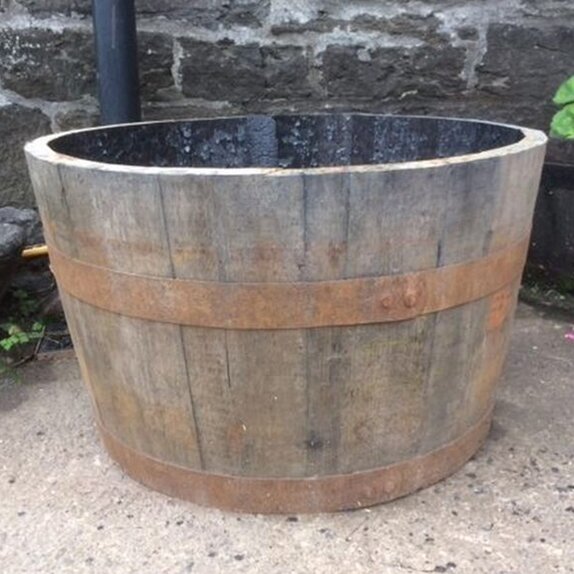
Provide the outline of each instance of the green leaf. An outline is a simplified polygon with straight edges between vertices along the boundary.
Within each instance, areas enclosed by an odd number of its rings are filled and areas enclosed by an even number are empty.
[[[27,334],[29,333],[21,332],[14,336],[16,337],[19,344],[25,344],[29,342],[30,342],[30,336]]]
[[[574,76],[572,76],[559,87],[552,101],[557,105],[561,106],[569,104],[574,103]]]
[[[9,335],[16,335],[22,332],[22,330],[19,325],[15,324],[10,324],[12,325],[9,325],[8,331],[7,331]]]
[[[551,123],[551,136],[566,139],[574,139],[574,103],[566,106],[555,114]]]
[[[43,332],[45,327],[43,323],[39,322],[34,322],[32,326],[32,331],[37,332],[35,333],[42,332]]]
[[[0,341],[0,345],[4,350],[9,351],[16,345],[19,343],[18,338],[14,335],[12,336],[4,339]]]

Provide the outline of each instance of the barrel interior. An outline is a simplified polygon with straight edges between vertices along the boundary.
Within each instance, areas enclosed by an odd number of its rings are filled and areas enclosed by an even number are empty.
[[[450,119],[350,114],[305,115],[257,116],[117,126],[65,135],[52,141],[50,145],[54,151],[81,159],[134,166],[220,168],[275,167],[282,168],[306,168],[394,163],[453,157],[482,152],[516,143],[524,137],[520,129],[489,123]]]

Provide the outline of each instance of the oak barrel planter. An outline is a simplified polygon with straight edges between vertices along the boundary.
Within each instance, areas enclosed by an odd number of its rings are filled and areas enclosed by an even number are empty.
[[[163,493],[226,509],[267,513],[326,511],[356,508],[391,500],[436,482],[462,466],[480,446],[490,426],[495,385],[503,366],[547,139],[541,132],[493,123],[431,118],[335,114],[217,119],[136,124],[84,130],[45,137],[26,145],[26,153],[55,272],[86,385],[90,390],[100,431],[109,453],[133,478]]]

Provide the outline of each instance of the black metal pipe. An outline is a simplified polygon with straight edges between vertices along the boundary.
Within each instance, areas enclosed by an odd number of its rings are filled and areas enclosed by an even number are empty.
[[[99,101],[100,105],[100,124],[126,123],[140,121],[141,117],[139,90],[136,25],[134,0],[93,0],[92,5],[94,30],[97,60]]]

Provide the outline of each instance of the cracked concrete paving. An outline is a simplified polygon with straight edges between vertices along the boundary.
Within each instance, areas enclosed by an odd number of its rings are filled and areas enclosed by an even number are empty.
[[[373,509],[327,515],[279,516],[235,515],[182,502],[151,491],[130,480],[106,455],[96,435],[87,397],[74,359],[33,363],[22,370],[23,382],[0,388],[0,570],[4,573],[192,573],[389,573],[428,572],[510,574],[574,572],[574,342],[564,337],[572,325],[567,321],[549,317],[527,306],[519,307],[511,351],[499,392],[494,427],[484,448],[457,474],[430,489]]]

